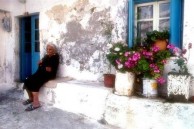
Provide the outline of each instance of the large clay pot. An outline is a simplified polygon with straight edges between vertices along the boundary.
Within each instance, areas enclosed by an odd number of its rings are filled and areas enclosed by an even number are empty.
[[[115,84],[115,75],[113,74],[104,74],[104,86],[106,87],[113,88]]]
[[[156,46],[161,50],[166,50],[167,46],[167,41],[165,40],[156,40],[154,44]]]

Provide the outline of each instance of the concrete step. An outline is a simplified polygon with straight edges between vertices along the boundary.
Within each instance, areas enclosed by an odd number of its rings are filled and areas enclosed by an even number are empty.
[[[95,119],[105,123],[126,129],[179,129],[193,129],[194,125],[193,119],[194,119],[194,103],[167,103],[164,99],[154,98],[156,99],[142,98],[133,96],[129,97],[125,96],[120,96],[113,94],[113,89],[104,87],[103,83],[101,82],[80,81],[76,80],[68,80],[62,82],[58,81],[55,87],[45,87],[41,88],[40,93],[40,100],[45,103],[66,111],[84,115]]]
[[[47,105],[51,105],[60,109],[71,112],[85,115],[94,119],[99,120],[103,119],[103,116],[105,107],[105,103],[107,98],[109,94],[112,94],[113,90],[112,88],[108,88],[104,87],[103,83],[101,82],[77,81],[79,80],[68,80],[66,79],[65,81],[53,80],[48,82],[40,89],[40,93],[39,97],[41,102]],[[27,94],[26,91],[24,95],[26,99],[27,98]]]

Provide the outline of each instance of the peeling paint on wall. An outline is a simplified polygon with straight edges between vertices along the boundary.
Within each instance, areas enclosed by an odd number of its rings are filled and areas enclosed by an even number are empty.
[[[46,43],[51,42],[57,44],[61,57],[60,72],[59,76],[72,76],[78,78],[82,77],[85,79],[98,79],[105,71],[106,64],[105,63],[105,53],[107,49],[106,45],[109,41],[114,42],[119,40],[126,41],[127,36],[128,8],[127,0],[57,0],[49,1],[41,0],[30,0],[26,6],[30,14],[40,12],[40,41],[41,57],[45,52]],[[1,48],[0,55],[1,55],[0,62],[0,74],[2,75],[0,78],[1,83],[11,80],[13,81],[19,79],[19,43],[19,27],[18,16],[22,16],[24,12],[24,5],[19,4],[16,0],[11,2],[4,2],[0,4],[1,8],[2,9],[10,11],[12,16],[12,33],[7,33],[0,27],[1,40],[0,47]],[[193,34],[194,30],[194,23],[191,15],[193,8],[192,3],[191,5],[192,0],[185,0],[184,7],[183,44],[193,43],[194,38]],[[113,27],[111,33],[111,40],[104,32],[107,30],[101,22],[112,23]],[[189,63],[189,70],[194,75],[194,66],[193,57],[191,56]],[[190,55],[193,55],[194,52],[192,48]],[[4,14],[0,13],[0,20]],[[15,6],[10,7],[9,3]],[[8,70],[10,69],[9,73],[5,74]]]
[[[126,41],[126,30],[127,22],[125,21],[127,18],[127,12],[125,9],[127,4],[127,0],[119,1],[118,3],[120,9],[115,10],[117,4],[112,7],[111,3],[107,6],[103,7],[99,7],[99,5],[92,4],[87,0],[80,0],[73,5],[69,7],[64,5],[56,5],[42,13],[43,17],[47,17],[48,21],[42,20],[40,16],[40,22],[48,22],[48,28],[41,32],[42,37],[41,37],[44,42],[43,48],[45,47],[47,42],[52,42],[57,44],[61,58],[61,67],[73,67],[78,70],[80,74],[83,72],[88,72],[94,74],[103,74],[104,70],[104,64],[106,56],[105,57],[105,52],[107,48],[107,43],[108,43],[120,40]],[[111,16],[111,11],[116,11],[116,15]],[[107,32],[111,33],[107,36]]]
[[[0,21],[1,19],[0,26],[0,32],[1,36],[0,49],[1,47],[0,56],[0,75],[1,73],[0,79],[0,83],[3,84],[12,84],[14,80],[13,76],[14,74],[13,70],[14,64],[15,63],[13,59],[13,46],[11,40],[12,42],[12,29],[10,28],[11,26],[11,13],[10,13],[6,11],[0,11]],[[9,18],[9,23],[7,23],[7,18]]]
[[[66,6],[60,5],[56,5],[58,6],[54,6],[50,11],[46,12],[47,16],[52,20],[54,20],[59,24],[63,23],[63,22],[65,19],[64,20],[65,16],[64,18],[65,14],[69,13],[68,12],[68,10]]]

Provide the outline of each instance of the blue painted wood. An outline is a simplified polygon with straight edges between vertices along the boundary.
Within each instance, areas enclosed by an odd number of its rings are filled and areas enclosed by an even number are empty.
[[[21,29],[20,38],[21,39],[20,46],[20,77],[21,81],[24,81],[26,77],[27,77],[36,71],[35,69],[37,69],[37,62],[40,58],[40,56],[39,52],[35,52],[35,30],[36,32],[35,25],[35,19],[39,18],[38,17],[38,15],[32,15],[34,16],[25,17],[21,18],[20,31]]]
[[[175,45],[176,46],[181,48],[182,46],[182,36],[183,20],[183,15],[182,11],[183,7],[183,1],[181,0],[171,0],[170,7],[170,35],[171,33],[170,39],[170,43]]]
[[[134,26],[135,28],[134,23],[134,19],[135,21],[134,16],[135,15],[134,8],[135,4],[144,3],[156,1],[158,0],[129,0],[128,3],[129,6],[128,11],[129,16],[128,21],[128,46],[131,47],[134,45]]]
[[[31,23],[32,27],[31,28],[32,33],[31,31],[32,37],[31,45],[32,49],[31,56],[32,61],[30,62],[32,62],[31,67],[32,65],[31,70],[31,74],[35,73],[38,67],[37,63],[40,59],[40,52],[36,50],[36,43],[40,42],[39,41],[39,37],[38,39],[36,39],[35,34],[38,33],[39,35],[39,28],[35,28],[37,27],[35,25],[37,20],[39,23],[39,16],[37,15],[33,16],[32,15],[31,21],[32,25]]]
[[[183,22],[183,0],[170,0],[170,43],[174,44],[176,46],[181,48],[182,44],[182,40]],[[158,1],[159,0],[129,0],[128,2],[129,8],[129,12],[128,10],[129,15],[128,24],[129,25],[128,29],[128,46],[131,47],[133,46],[134,34],[134,8],[135,4],[139,4],[142,3]]]
[[[133,0],[129,0],[129,4],[128,2],[129,7],[128,11],[129,15],[129,20],[128,18],[129,23],[128,26],[129,24],[128,29],[128,46],[131,47],[135,44],[133,44],[134,34],[134,1]]]
[[[31,24],[30,18],[29,17],[25,17],[21,19],[21,46],[20,44],[21,52],[21,58],[20,56],[21,63],[21,67],[20,65],[21,73],[20,72],[21,77],[20,75],[21,80],[23,80],[28,76],[32,73],[31,72],[30,69],[26,69],[29,67],[31,67],[31,53],[29,52],[30,48],[29,46],[30,42],[31,33],[30,29],[28,25]]]
[[[158,0],[133,0],[135,4],[144,3],[151,2],[160,1]]]

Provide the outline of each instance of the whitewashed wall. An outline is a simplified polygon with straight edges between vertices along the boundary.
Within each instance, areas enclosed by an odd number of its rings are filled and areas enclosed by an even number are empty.
[[[22,0],[0,0],[0,9],[5,10],[10,12],[12,17],[12,31],[8,35],[10,38],[9,43],[7,42],[7,38],[3,39],[4,44],[6,44],[5,49],[8,49],[9,57],[5,57],[6,51],[4,51],[2,55],[2,59],[5,58],[2,62],[3,65],[5,62],[10,65],[8,69],[12,70],[6,75],[3,73],[2,79],[6,82],[12,83],[15,81],[19,80],[19,68],[20,64],[19,55],[20,54],[19,47],[19,23],[18,18],[24,16],[25,11],[29,13],[29,14],[40,13],[40,31],[41,53],[41,57],[45,51],[44,49],[47,42],[52,42],[56,44],[60,48],[61,60],[60,68],[59,72],[59,76],[70,76],[74,77],[78,79],[87,80],[97,80],[102,79],[102,75],[105,70],[105,52],[107,48],[106,44],[108,43],[107,36],[103,35],[107,29],[107,27],[110,23],[114,25],[112,32],[113,41],[121,40],[126,41],[127,33],[127,0],[109,0],[105,1],[99,0],[35,0],[29,0],[25,3],[21,3]]]
[[[184,26],[183,41],[184,44],[182,45],[187,48],[188,43],[192,43],[194,45],[194,35],[193,37],[194,33],[194,20],[191,16],[194,10],[193,6],[192,6],[194,3],[194,1],[192,0],[186,0],[185,3],[184,18]],[[190,51],[190,53],[189,52],[188,50],[187,53],[187,57],[189,57],[189,67],[190,70],[189,70],[194,76],[194,55],[193,57],[194,53],[194,46],[193,47]],[[190,54],[191,55],[190,56],[188,55]]]
[[[13,60],[13,54],[14,56],[13,51],[14,47],[13,46],[14,42],[13,41],[13,37],[12,33],[6,31],[8,30],[4,29],[3,24],[2,24],[5,20],[6,19],[12,18],[11,17],[9,12],[4,12],[0,11],[0,18],[1,22],[0,27],[0,49],[1,47],[0,53],[1,57],[0,55],[0,82],[3,83],[8,83],[13,82],[13,74],[14,70],[12,66]]]
[[[41,48],[44,48],[46,42],[52,42],[56,44],[59,48],[60,53],[61,57],[61,64],[59,70],[59,76],[70,76],[80,80],[97,80],[101,79],[105,69],[104,63],[105,53],[107,46],[108,41],[107,37],[104,33],[106,32],[108,27],[112,24],[113,28],[110,30],[108,30],[112,32],[112,40],[114,41],[121,40],[126,41],[127,31],[127,0],[115,0],[99,1],[90,0],[92,1],[84,0],[78,0],[73,2],[69,3],[63,1],[45,9],[40,14],[40,35],[42,44]]]
[[[192,49],[189,50],[191,51],[187,51],[186,56],[188,59],[188,63],[189,71],[194,77],[194,55],[193,57],[194,53],[194,35],[193,37],[194,33],[194,19],[191,17],[194,11],[194,9],[192,5],[194,4],[194,1],[192,0],[185,0],[184,6],[185,4],[184,11],[184,21],[183,28],[184,26],[183,33],[183,47],[187,49],[188,47],[188,43],[192,43]],[[191,91],[191,95],[194,96],[194,79],[192,79],[191,85],[193,90]]]
[[[0,78],[1,83],[12,83],[15,81],[19,80],[19,30],[18,17],[24,16],[24,12],[29,12],[29,14],[40,13],[40,24],[41,56],[43,55],[46,42],[52,42],[58,45],[60,49],[60,53],[63,57],[60,65],[59,76],[72,76],[78,79],[95,80],[101,78],[105,68],[104,61],[104,53],[106,49],[107,37],[102,33],[107,29],[100,23],[104,22],[107,23],[112,22],[114,26],[112,33],[112,40],[115,41],[121,40],[126,41],[127,31],[127,0],[74,0],[27,0],[26,4],[18,2],[22,0],[0,0],[0,10],[9,11],[12,18],[12,31],[8,33],[0,29],[1,36],[0,69],[0,74],[2,75]],[[192,7],[193,3],[193,0],[185,0],[184,15],[184,26],[183,47],[190,42],[193,43],[194,39],[193,33],[194,29],[194,23],[191,14],[194,10]],[[193,66],[194,64],[192,55],[194,54],[193,48],[190,53],[189,66],[190,72],[194,75],[194,70]],[[0,13],[0,17],[2,17],[4,13]]]

